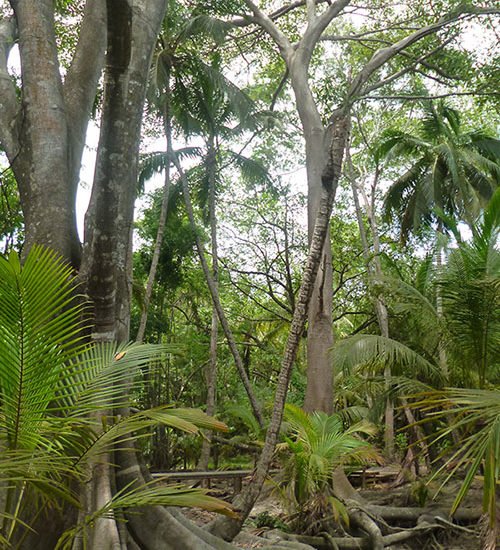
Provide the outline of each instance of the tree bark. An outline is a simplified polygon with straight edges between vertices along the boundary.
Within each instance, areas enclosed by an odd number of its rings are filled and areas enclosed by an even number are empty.
[[[25,253],[37,242],[50,246],[70,261],[76,269],[80,265],[81,250],[76,228],[75,199],[85,134],[102,66],[106,30],[102,3],[96,0],[87,1],[74,57],[63,84],[60,72],[54,26],[54,6],[52,0],[42,0],[34,4],[26,0],[11,1],[16,19],[0,21],[0,40],[3,54],[0,61],[2,104],[0,116],[0,139],[18,183],[25,224]],[[22,93],[20,103],[6,65],[8,51],[17,35],[19,39],[22,80]]]
[[[306,320],[309,305],[322,257],[337,185],[341,174],[343,157],[348,138],[350,121],[348,115],[339,110],[332,116],[332,125],[331,140],[327,146],[328,161],[322,176],[322,194],[308,256],[285,349],[276,389],[273,410],[263,449],[250,483],[235,499],[233,504],[240,515],[239,519],[224,518],[215,520],[209,527],[209,531],[229,541],[237,534],[259,496],[273,457],[281,424],[291,373]]]
[[[94,338],[109,340],[128,340],[131,287],[131,241],[138,166],[138,154],[142,117],[149,67],[156,39],[166,7],[165,0],[150,1],[108,0],[107,5],[109,16],[108,31],[108,47],[105,76],[105,86],[100,137],[91,199],[85,222],[85,245],[82,278],[86,282],[89,295],[94,303],[95,321]]]
[[[148,72],[155,42],[166,8],[165,0],[152,1],[107,0],[107,49],[101,127],[90,207],[86,217],[86,245],[81,275],[94,308],[94,328],[92,336],[95,341],[128,340],[129,334],[132,236],[133,213],[136,189],[140,133]],[[105,455],[94,465],[89,506],[92,511],[108,503],[113,494],[114,474],[111,457]],[[91,547],[105,550],[119,550],[125,541],[121,540],[116,518],[112,516],[97,519],[90,534]]]
[[[330,352],[333,345],[332,316],[332,260],[329,230],[327,228],[323,251],[309,306],[307,332],[307,382],[304,409],[308,411],[321,410],[330,415],[333,410],[333,373]],[[289,65],[291,83],[295,94],[296,102],[304,133],[308,190],[308,239],[311,246],[315,222],[321,198],[322,182],[322,174],[327,162],[325,143],[328,138],[309,86],[307,73],[308,67],[307,52],[303,52],[299,45]]]

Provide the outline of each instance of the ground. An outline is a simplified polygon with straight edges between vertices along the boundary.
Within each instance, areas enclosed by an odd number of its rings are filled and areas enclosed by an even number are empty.
[[[414,538],[403,544],[389,546],[390,550],[477,550],[481,547],[480,536],[481,526],[476,523],[456,527]],[[269,517],[275,519],[280,527],[281,522],[285,523],[286,519],[282,504],[276,497],[267,491],[255,506],[249,519],[245,524],[242,536],[235,540],[235,544],[240,548],[258,548],[264,544],[252,539],[247,535],[265,536],[272,529],[261,524],[262,518]],[[404,507],[417,506],[416,498],[425,499],[421,494],[415,495],[417,485],[409,483],[397,488],[391,488],[388,483],[380,483],[364,489],[360,489],[360,493],[367,502],[380,505]],[[428,487],[429,492],[425,502],[430,518],[436,510],[449,510],[460,486],[460,482],[451,482],[435,495],[439,486],[431,483]],[[480,509],[482,504],[482,492],[481,483],[478,479],[473,485],[463,504],[463,508],[471,508]],[[190,509],[184,511],[192,520],[199,524],[207,523],[213,518],[213,514],[200,510]],[[231,498],[231,492],[229,486],[220,485],[213,490],[213,494],[223,498]],[[425,503],[421,500],[420,505]]]

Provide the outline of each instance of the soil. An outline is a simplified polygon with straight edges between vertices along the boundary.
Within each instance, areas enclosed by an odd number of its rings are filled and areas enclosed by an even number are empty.
[[[439,485],[428,485],[428,495],[424,502],[415,500],[419,498],[418,487],[415,483],[407,484],[397,488],[391,488],[389,484],[378,484],[366,489],[360,489],[360,493],[365,500],[372,504],[403,507],[416,506],[423,506],[428,509],[431,518],[434,510],[450,510],[454,499],[460,487],[460,482],[451,482],[438,492]],[[481,525],[475,524],[460,527],[447,529],[413,538],[403,544],[390,546],[388,550],[479,550],[481,546]],[[261,536],[272,527],[257,527],[258,519],[264,513],[278,522],[278,529],[287,519],[282,505],[278,499],[267,491],[257,503],[243,529],[244,535],[235,541],[237,548],[258,548],[262,545],[255,541],[249,542],[245,539],[245,534]],[[482,503],[482,488],[480,482],[474,482],[461,507],[481,509]],[[213,513],[195,509],[186,509],[185,512],[188,517],[200,525],[206,524],[214,517]],[[222,484],[211,491],[212,495],[230,500],[232,491],[230,486],[226,486]],[[425,499],[421,493],[420,498]]]

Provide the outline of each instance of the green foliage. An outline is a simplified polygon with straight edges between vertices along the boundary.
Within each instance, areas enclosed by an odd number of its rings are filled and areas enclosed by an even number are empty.
[[[259,528],[266,527],[272,529],[279,529],[283,531],[287,532],[289,529],[288,525],[281,519],[272,515],[268,511],[263,511],[257,515],[254,521],[256,527]]]
[[[401,219],[401,235],[404,240],[411,231],[418,232],[421,226],[444,219],[442,214],[463,219],[472,227],[476,218],[500,183],[500,141],[482,130],[465,131],[459,112],[442,101],[423,103],[423,116],[415,133],[389,129],[384,132],[376,153],[376,159],[399,160],[409,160],[411,163],[407,171],[392,184],[385,199],[386,216]]]
[[[0,243],[3,248],[3,253],[8,253],[12,248],[17,250],[21,247],[23,240],[23,218],[17,185],[12,170],[10,168],[0,171]]]
[[[448,438],[453,431],[461,433],[459,445],[455,446],[452,452],[447,448],[441,453],[441,457],[446,456],[444,463],[437,471],[434,477],[445,473],[444,484],[456,476],[460,469],[465,469],[466,475],[453,504],[452,513],[457,509],[467,493],[479,469],[483,468],[483,511],[488,514],[490,528],[493,529],[496,521],[497,488],[500,481],[500,394],[499,387],[487,390],[451,388],[441,392],[436,392],[421,396],[421,400],[415,405],[428,413],[427,421],[454,419],[432,437],[432,444],[438,444],[444,439]]]
[[[7,484],[6,510],[0,514],[3,519],[3,534],[8,541],[27,522],[31,522],[30,510],[44,506],[60,506],[63,502],[79,508],[77,489],[85,480],[88,468],[121,442],[148,434],[152,427],[161,424],[195,434],[200,428],[225,429],[225,425],[210,418],[200,411],[163,406],[139,411],[130,415],[114,415],[111,410],[130,406],[131,397],[142,385],[140,373],[154,358],[169,351],[163,346],[103,344],[91,345],[84,340],[81,320],[85,306],[76,294],[76,282],[71,273],[71,268],[49,250],[33,247],[22,266],[16,253],[11,253],[8,258],[0,257],[0,441],[2,456],[0,463],[0,480]],[[120,498],[94,513],[103,515],[113,508],[133,507],[163,500],[176,504],[171,489],[143,487],[121,493]],[[199,493],[189,492],[189,501],[181,498],[179,506],[191,501],[213,509],[215,502]],[[223,511],[230,512],[226,505],[219,503]]]
[[[307,413],[298,407],[287,404],[285,410],[285,442],[278,445],[278,453],[282,453],[283,472],[279,478],[275,480],[277,488],[290,512],[297,515],[298,522],[303,525],[308,523],[306,518],[312,513],[316,520],[322,515],[340,510],[338,501],[332,500],[332,476],[336,469],[347,464],[364,464],[380,460],[380,455],[374,447],[360,436],[375,434],[375,427],[364,420],[347,428],[338,414],[328,415],[322,412]]]

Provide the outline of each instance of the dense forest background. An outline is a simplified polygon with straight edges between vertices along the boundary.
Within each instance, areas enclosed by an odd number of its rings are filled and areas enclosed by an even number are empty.
[[[362,465],[398,465],[398,482],[410,482],[414,501],[423,508],[435,483],[460,481],[451,510],[455,513],[468,491],[479,483],[483,497],[482,548],[495,548],[498,531],[497,502],[500,465],[500,346],[498,229],[500,220],[499,10],[494,2],[420,1],[355,3],[348,0],[290,2],[139,0],[13,1],[0,3],[0,337],[0,409],[1,543],[7,548],[228,548],[255,504],[270,469],[280,471],[273,484],[283,500],[285,527],[312,538],[286,542],[299,548],[326,531],[340,548],[350,528],[372,548],[388,547],[391,539],[377,517],[364,510],[345,473]],[[252,469],[252,480],[230,505],[196,491],[151,485],[149,471],[221,469]],[[223,513],[204,529],[164,506],[196,504]],[[76,226],[86,195],[90,196],[83,229]],[[95,152],[95,166],[81,165],[84,153]]]

